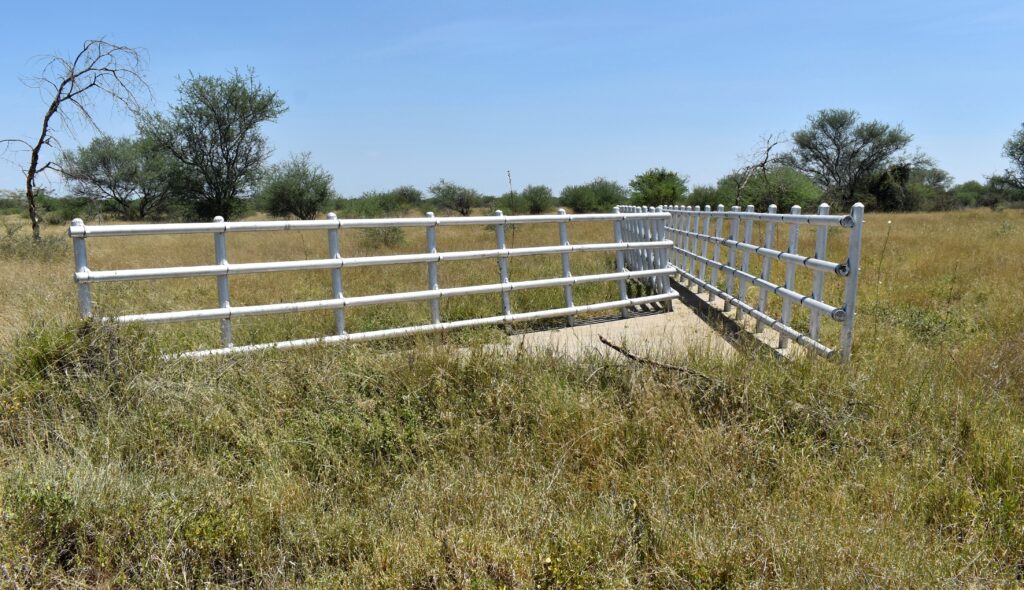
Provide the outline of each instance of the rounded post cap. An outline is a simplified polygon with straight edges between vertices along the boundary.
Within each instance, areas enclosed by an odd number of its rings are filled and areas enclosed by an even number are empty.
[[[223,223],[225,220],[226,219],[222,216],[218,215],[214,217],[213,221],[219,223]]]
[[[330,220],[336,220],[337,218],[337,216],[335,212],[330,212],[325,216]]]

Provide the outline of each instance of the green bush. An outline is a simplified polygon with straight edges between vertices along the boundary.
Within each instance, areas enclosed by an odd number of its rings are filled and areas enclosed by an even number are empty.
[[[387,227],[362,228],[360,242],[364,248],[370,249],[387,248],[394,248],[402,246],[405,242],[404,230],[400,227],[387,226]]]
[[[626,189],[616,182],[602,178],[598,178],[587,184],[564,187],[560,195],[560,204],[571,209],[576,213],[609,212],[614,206],[627,202],[628,194]]]

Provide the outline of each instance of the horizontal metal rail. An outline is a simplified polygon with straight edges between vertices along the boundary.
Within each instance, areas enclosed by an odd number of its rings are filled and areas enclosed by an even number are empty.
[[[727,218],[748,219],[759,221],[793,224],[803,224],[819,226],[835,226],[847,228],[853,228],[854,222],[852,215],[812,215],[764,213],[741,211],[703,211],[695,209],[690,212],[699,217],[704,216],[715,217],[722,216]]]
[[[755,286],[762,287],[782,297],[824,314],[834,320],[840,322],[844,321],[846,316],[844,309],[835,307],[806,295],[784,287],[738,269],[731,269],[725,264],[691,253],[686,254],[692,256],[699,262],[708,264],[723,271],[727,270],[736,276],[751,282]],[[708,284],[703,281],[696,281],[702,288]],[[676,248],[681,252],[686,253],[685,250]]]
[[[851,209],[849,215],[831,215],[828,205],[822,203],[815,214],[804,214],[799,206],[793,206],[788,213],[780,213],[774,204],[764,213],[757,212],[751,204],[743,210],[737,205],[728,210],[721,204],[716,207],[672,206],[663,207],[671,216],[664,229],[674,241],[672,265],[678,269],[682,285],[698,293],[706,293],[709,304],[717,297],[723,300],[722,311],[727,314],[736,309],[736,321],[742,326],[743,313],[754,319],[752,329],[758,333],[769,324],[779,334],[778,348],[784,349],[792,342],[803,344],[818,352],[833,350],[820,341],[822,315],[840,323],[838,354],[844,362],[851,357],[864,211],[863,204],[857,203]],[[845,260],[833,261],[827,259],[829,233],[840,228],[849,230]],[[825,283],[829,275],[840,277],[844,283],[842,304],[835,307],[825,301]],[[814,250],[802,253],[800,230],[805,226],[814,226]],[[808,335],[793,328],[794,314],[802,308],[810,311],[807,317]],[[777,319],[766,315],[769,294],[781,298],[781,313]],[[809,294],[798,291],[798,268],[811,273]],[[754,244],[754,222],[763,222],[763,233]],[[619,210],[628,213],[647,213],[647,208],[626,206]],[[773,281],[772,264],[783,277]],[[756,293],[756,305],[747,304],[746,299]]]
[[[407,336],[475,327],[506,324],[572,316],[589,313],[633,307],[667,301],[679,297],[674,293],[664,293],[655,295],[563,308],[531,312],[522,312],[503,315],[387,329],[322,337],[312,338],[193,351],[172,355],[164,358],[195,358],[274,349],[281,350],[344,342],[362,342],[402,336]]]
[[[788,337],[800,344],[809,347],[823,356],[829,357],[835,352],[831,348],[783,323],[779,320],[761,311],[741,300],[712,285],[705,283],[695,276],[680,270],[681,276],[698,284],[702,283],[705,289],[747,313],[760,322],[783,335]]]
[[[731,239],[668,227],[667,232],[684,235],[734,248],[743,251],[757,254],[766,257],[772,257],[784,262],[792,262],[811,269],[832,273],[841,276],[847,276],[850,268],[844,263],[838,263],[817,258],[784,252]]]
[[[79,219],[73,220],[69,230],[75,249],[75,278],[79,291],[79,304],[82,316],[92,316],[91,284],[98,283],[193,277],[216,277],[218,306],[211,308],[129,314],[101,319],[110,322],[166,323],[211,320],[219,320],[222,348],[188,353],[187,357],[272,348],[291,348],[321,343],[358,341],[467,327],[562,317],[571,325],[573,316],[586,312],[619,309],[625,318],[628,306],[669,301],[677,296],[668,283],[675,270],[666,263],[673,242],[666,237],[665,227],[669,214],[657,209],[641,213],[627,213],[570,215],[561,209],[558,215],[506,216],[500,211],[486,217],[439,217],[376,219],[338,219],[333,213],[320,221],[227,222],[218,217],[211,223],[87,226]],[[86,239],[115,236],[184,235],[212,233],[215,264],[154,268],[90,270],[86,254]],[[240,306],[231,306],[229,278],[237,274],[328,269],[331,275],[331,299]],[[229,263],[227,233],[284,230],[320,230],[326,232],[326,258],[264,262]],[[318,310],[333,310],[335,335],[282,342],[233,346],[232,319]],[[425,253],[346,257],[341,252],[340,230],[379,227],[422,227],[425,231]],[[425,290],[375,294],[352,297],[344,295],[343,269],[396,264],[425,264]],[[345,311],[348,307],[427,301],[431,307],[429,324],[356,333],[347,333]],[[438,263],[481,259],[496,260],[500,282],[441,289],[437,280]],[[495,249],[437,252],[437,228],[443,226],[493,226]],[[501,315],[446,322],[441,319],[440,300],[452,297],[487,294],[501,294]],[[644,259],[644,267],[627,269],[618,263],[614,272],[572,276],[570,258],[571,253],[615,252],[617,261],[626,255]],[[559,245],[513,248],[505,244],[506,225],[540,223],[558,225]],[[510,281],[509,258],[539,255],[562,255],[559,277]],[[512,312],[511,292],[550,287],[562,288],[564,305],[554,309],[518,313]],[[613,222],[614,243],[569,244],[568,223]],[[575,305],[572,291],[575,286],[599,282],[619,283],[617,300],[586,305]],[[626,281],[639,281],[652,288],[642,296],[627,296]],[[626,240],[622,228],[627,225],[637,230]]]
[[[96,226],[72,225],[69,230],[70,237],[119,236],[171,234],[215,233],[297,230],[321,230],[359,228],[491,225],[616,221],[626,219],[667,219],[670,214],[661,212],[650,213],[543,215],[438,217],[408,218],[341,219],[283,221],[140,224],[129,224]]]
[[[400,264],[444,262],[481,259],[589,252],[610,252],[648,248],[668,248],[672,246],[671,240],[654,242],[605,243],[574,245],[513,248],[484,250],[395,255],[251,263],[231,263],[193,266],[96,271],[86,270],[75,273],[75,279],[81,283],[90,283],[212,276],[229,276],[267,272],[314,270]]]
[[[461,296],[508,292],[549,287],[569,286],[589,283],[672,275],[676,270],[668,268],[554,278],[416,291],[309,301],[168,312],[161,312],[120,316],[106,319],[117,322],[165,323],[199,320],[230,319],[263,315],[337,309],[370,305],[425,301]]]

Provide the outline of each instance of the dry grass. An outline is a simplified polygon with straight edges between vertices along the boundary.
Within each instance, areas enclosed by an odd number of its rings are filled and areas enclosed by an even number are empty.
[[[191,363],[157,363],[158,348],[213,343],[216,329],[173,335],[76,325],[70,254],[6,256],[0,263],[0,351],[0,579],[5,586],[290,586],[359,588],[890,587],[1017,587],[1024,572],[1024,297],[1021,293],[1024,216],[1021,211],[868,216],[854,364],[845,366],[809,358],[786,364],[753,351],[732,361],[700,355],[679,359],[722,382],[711,388],[673,373],[594,358],[570,362],[541,355],[459,354],[436,340],[424,339],[386,354],[364,347],[329,347]],[[94,267],[207,262],[213,247],[204,240],[193,244],[89,246]],[[215,304],[212,279],[155,290],[98,293],[105,308],[114,311],[119,293],[136,309],[184,308],[192,297]],[[326,274],[233,284],[233,298],[252,303],[328,294]],[[326,247],[320,235],[282,245],[256,241],[228,246],[241,256],[321,256]],[[248,339],[330,330],[330,317],[242,329]],[[462,284],[498,276],[492,264],[442,273],[443,284]],[[395,289],[423,288],[423,267],[393,268]],[[481,228],[478,234],[441,236],[443,249],[486,244],[494,235]],[[414,320],[424,307],[354,320],[364,326]],[[497,310],[497,296],[445,310],[451,315]],[[894,221],[884,261],[878,265],[888,220]],[[419,251],[421,237],[408,235],[404,249]],[[520,233],[523,245],[554,238]],[[360,251],[357,236],[346,236],[346,252]],[[361,280],[346,276],[346,291],[357,293]],[[540,272],[516,260],[513,273]]]

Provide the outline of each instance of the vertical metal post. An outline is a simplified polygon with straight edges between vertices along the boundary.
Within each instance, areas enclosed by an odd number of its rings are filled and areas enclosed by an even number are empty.
[[[816,227],[815,258],[822,259],[827,259],[827,250],[828,226],[820,225]],[[813,300],[822,301],[823,293],[825,275],[823,271],[814,271],[811,296]],[[820,312],[816,309],[811,309],[809,319],[809,335],[811,339],[818,340],[820,324]],[[828,215],[830,211],[829,205],[823,202],[818,209],[818,215]]]
[[[86,244],[84,235],[82,236],[76,236],[72,238],[75,261],[76,272],[87,272],[88,268]],[[77,281],[79,306],[81,315],[88,318],[92,316],[92,308],[91,285],[86,282]],[[71,227],[84,227],[84,222],[81,218],[76,218],[71,221]]]
[[[724,215],[724,205],[720,204],[716,208],[715,234],[715,238],[721,238],[723,229]],[[718,279],[718,267],[712,264],[711,277],[711,285],[719,288]],[[714,245],[713,262],[719,262],[719,258],[721,246],[720,242],[716,240]],[[714,302],[715,296],[709,291],[709,302]]]
[[[338,226],[328,228],[328,242],[329,258],[336,260],[341,260],[340,249],[339,230]],[[332,288],[334,299],[343,299],[342,292],[342,270],[340,265],[331,269]],[[334,310],[336,329],[337,335],[345,335],[345,315],[344,308],[338,308]],[[337,220],[337,215],[333,211],[327,214],[327,220]]]
[[[675,266],[682,270],[686,269],[688,260],[690,256],[690,236],[682,232],[687,231],[689,227],[690,213],[690,207],[669,207],[670,211],[674,211],[672,219],[674,228],[679,231],[673,234],[673,242],[681,251],[677,252],[675,259]],[[689,279],[682,279],[683,284],[690,285]]]
[[[438,277],[438,264],[436,260],[428,263],[428,288],[431,290],[439,290]],[[426,229],[427,251],[431,254],[437,254],[436,235],[436,222],[432,225],[428,225]],[[431,311],[431,320],[433,324],[440,324],[440,301],[438,297],[430,301]],[[429,218],[434,218],[436,214],[427,211],[426,216]]]
[[[508,259],[507,252],[498,252],[498,263],[501,282],[503,284],[509,283]],[[504,219],[496,224],[497,249],[502,251],[506,250],[505,229]],[[502,298],[502,314],[506,316],[511,315],[510,293],[506,290],[501,292]],[[505,216],[501,210],[496,210],[495,215],[501,217]]]
[[[700,209],[697,205],[691,208],[691,222],[689,225],[689,230],[691,233],[691,253],[688,266],[687,271],[691,276],[695,276],[696,272],[696,256],[700,241],[695,234],[700,234]]]
[[[849,272],[846,278],[846,282],[844,298],[844,310],[846,314],[841,330],[840,347],[842,362],[849,362],[852,352],[854,323],[856,311],[856,300],[861,250],[862,231],[864,222],[864,205],[856,202],[851,211],[851,216],[853,220],[849,241],[848,253],[848,262]]]
[[[614,222],[614,239],[617,244],[623,244],[623,221],[617,218]],[[621,273],[625,272],[625,252],[620,249],[616,251],[616,272]],[[618,281],[619,287],[619,300],[628,300],[628,293],[626,279],[623,278]],[[620,310],[620,315],[624,320],[627,316],[627,310],[625,307]],[[621,208],[617,206],[612,209],[615,214],[620,214]]]
[[[765,229],[764,247],[771,249],[773,245],[775,230],[775,221],[767,221]],[[762,268],[760,277],[767,281],[771,279],[771,257],[761,257],[762,261]],[[763,313],[766,311],[768,290],[764,287],[760,287],[759,299],[757,309]],[[755,333],[761,333],[765,327],[763,323],[759,320],[755,328]],[[768,213],[773,215],[777,213],[778,209],[777,205],[773,204],[768,207]]]
[[[704,212],[704,224],[702,233],[706,236],[710,235],[711,211],[711,205],[705,205]],[[707,236],[703,240],[701,256],[706,260],[708,255],[709,241]],[[707,263],[702,261],[700,267],[700,277],[701,281],[707,281]]]
[[[228,265],[226,249],[226,232],[224,226],[225,219],[221,216],[216,216],[213,222],[222,224],[221,229],[214,234],[216,264],[224,266]],[[217,289],[220,309],[226,309],[230,308],[229,297],[229,290],[228,275],[225,273],[217,276]],[[232,326],[230,318],[220,320],[222,346],[227,347],[232,346]]]
[[[561,246],[570,246],[568,235],[567,222],[559,221],[559,237]],[[563,278],[567,278],[571,277],[570,262],[570,256],[568,252],[563,252],[561,256]],[[572,285],[565,285],[563,288],[566,308],[570,308],[574,307]],[[570,327],[574,325],[574,316],[566,316],[566,324]],[[564,208],[560,208],[557,213],[562,217],[568,214]]]
[[[743,243],[751,244],[753,237],[753,218],[748,218],[744,223]],[[740,301],[746,301],[747,287],[748,281],[741,276],[738,283],[738,292],[737,296]],[[745,273],[749,273],[750,251],[744,250],[742,256],[742,261],[741,270]],[[753,204],[746,206],[746,213],[755,213],[755,208]],[[742,308],[737,307],[737,322],[742,316],[743,312]]]
[[[735,283],[736,253],[736,247],[731,245],[728,248],[727,272],[726,281],[726,293],[731,296],[735,296],[733,289]],[[739,237],[739,226],[740,218],[737,214],[730,217],[730,239],[735,242]],[[724,303],[724,312],[729,312],[732,308],[731,302],[727,299]],[[733,206],[730,211],[735,214],[740,211],[740,206]]]
[[[641,270],[646,270],[650,268],[649,259],[650,254],[648,244],[650,240],[650,227],[649,220],[645,217],[639,220],[640,228],[638,239],[645,244],[639,251],[641,255],[640,266]],[[649,213],[648,206],[642,206],[640,212],[644,214]],[[645,277],[644,281],[650,286],[650,279]]]
[[[662,218],[655,220],[656,239],[660,241],[667,241],[667,218]],[[669,264],[668,257],[669,249],[665,247],[660,247],[657,251],[657,268],[664,270],[669,268]],[[661,275],[656,279],[655,283],[658,287],[658,292],[663,294],[672,293],[669,275]],[[666,300],[664,306],[664,311],[671,311],[672,307],[671,300]],[[665,213],[663,206],[658,206],[656,210],[659,213]]]
[[[800,227],[798,223],[793,223],[789,225],[788,242],[788,252],[794,254],[798,253],[799,239],[799,229]],[[793,262],[785,262],[785,272],[784,285],[786,289],[793,289],[795,278],[796,264]],[[788,298],[784,298],[781,319],[782,324],[788,326],[791,324],[792,316],[792,301]],[[780,333],[779,344],[779,348],[783,349],[788,348],[789,338]],[[794,215],[799,215],[801,212],[801,207],[795,204],[790,211]]]

